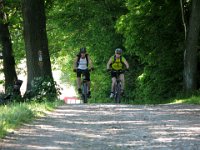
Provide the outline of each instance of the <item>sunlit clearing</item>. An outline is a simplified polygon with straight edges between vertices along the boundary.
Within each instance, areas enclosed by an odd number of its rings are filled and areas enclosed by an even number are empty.
[[[61,70],[54,70],[53,73],[53,77],[54,79],[61,89],[60,90],[61,93],[60,98],[61,99],[63,100],[65,97],[76,97],[77,95],[75,89],[76,88],[71,85],[66,84],[68,83],[63,83],[63,81],[61,81],[61,77],[62,73]]]

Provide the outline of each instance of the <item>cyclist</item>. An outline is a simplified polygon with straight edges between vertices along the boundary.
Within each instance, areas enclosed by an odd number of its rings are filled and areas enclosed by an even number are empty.
[[[110,98],[112,98],[114,95],[113,90],[114,92],[114,87],[116,80],[117,75],[115,71],[118,71],[123,69],[124,65],[125,65],[127,70],[129,70],[129,65],[125,58],[122,55],[121,57],[122,53],[122,49],[121,48],[117,48],[115,51],[115,55],[110,57],[110,58],[107,64],[107,70],[109,71],[111,70],[112,83],[111,88]],[[124,74],[123,72],[119,74],[121,75],[119,76],[122,84],[121,88],[121,92],[122,96],[124,93],[125,81]]]
[[[89,98],[91,94],[90,89],[90,73],[88,67],[89,65],[90,67],[90,69],[93,70],[93,65],[91,60],[89,56],[86,52],[86,48],[85,47],[81,48],[80,47],[80,51],[79,53],[76,57],[74,61],[73,69],[75,73],[76,71],[77,73],[77,81],[78,91],[80,95],[82,93],[81,88],[81,74],[85,74],[86,79],[88,82],[87,81],[88,87],[88,96]]]

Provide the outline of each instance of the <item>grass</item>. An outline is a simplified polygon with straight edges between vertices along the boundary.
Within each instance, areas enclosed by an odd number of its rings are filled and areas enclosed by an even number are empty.
[[[8,132],[12,132],[15,129],[19,127],[24,123],[26,123],[31,122],[34,118],[44,116],[46,111],[52,111],[56,106],[61,105],[62,102],[60,101],[57,101],[53,102],[48,102],[38,103],[34,102],[28,103],[15,103],[8,105],[0,106],[0,111],[1,109],[0,116],[0,138],[3,138]]]
[[[198,104],[199,106],[200,102],[200,96],[193,96],[189,98],[177,99],[172,100],[171,104]]]

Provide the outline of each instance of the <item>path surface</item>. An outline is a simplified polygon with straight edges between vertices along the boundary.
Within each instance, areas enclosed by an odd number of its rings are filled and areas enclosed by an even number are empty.
[[[0,149],[3,150],[69,150],[146,150],[200,150],[200,106],[190,105],[165,105],[149,106],[121,105],[103,104],[101,105],[65,105],[60,107],[46,116],[37,120],[30,125],[26,125],[19,130],[7,136],[4,140],[0,142]]]

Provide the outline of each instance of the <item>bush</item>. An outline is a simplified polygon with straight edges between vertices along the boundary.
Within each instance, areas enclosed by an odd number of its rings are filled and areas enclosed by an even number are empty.
[[[60,89],[57,84],[52,78],[48,77],[38,77],[34,79],[32,83],[32,87],[31,91],[26,92],[26,93],[24,97],[26,99],[31,99],[38,102],[47,101],[56,101],[54,100],[58,97],[57,96],[61,94],[60,91]]]

